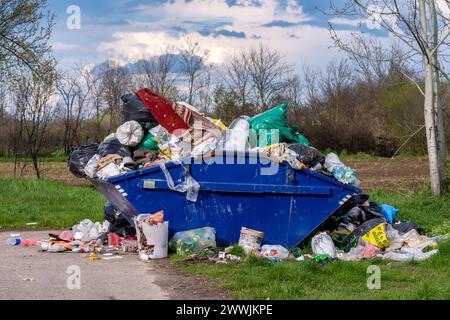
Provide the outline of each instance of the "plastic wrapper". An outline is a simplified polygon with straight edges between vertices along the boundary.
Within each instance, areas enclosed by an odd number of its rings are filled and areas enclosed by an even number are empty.
[[[186,192],[186,199],[196,203],[200,187],[199,183],[188,173],[190,172],[185,171],[185,181],[175,186],[172,178],[164,163],[158,163],[165,176],[166,180],[168,186],[171,190],[183,193]]]
[[[337,256],[337,251],[332,239],[326,232],[321,232],[313,237],[311,241],[311,245],[313,253],[316,255],[326,254],[332,258],[336,258]]]
[[[113,138],[102,142],[98,147],[98,149],[96,153],[100,155],[102,157],[104,157],[111,154],[117,154],[123,157],[131,157],[131,154],[129,150],[126,146],[123,146],[117,138]]]
[[[260,252],[261,256],[273,260],[278,261],[276,260],[281,260],[289,258],[289,250],[280,245],[263,245]]]
[[[101,156],[97,154],[95,154],[88,162],[84,169],[85,174],[89,177],[93,179],[97,171],[95,168],[96,164],[98,163],[101,158]]]
[[[169,242],[169,247],[173,250],[180,254],[185,255],[196,254],[207,248],[216,248],[215,229],[210,227],[205,227],[203,228],[195,229],[176,233]]]
[[[269,110],[250,119],[250,127],[255,130],[258,137],[258,147],[264,147],[278,142],[295,143],[299,143],[309,145],[309,141],[302,135],[300,133],[289,127],[287,117],[288,105],[285,103]]]
[[[124,123],[119,127],[117,129],[116,133],[116,137],[122,145],[133,147],[137,146],[140,142],[144,136],[144,131],[140,124],[136,121],[129,121]]]
[[[68,167],[71,173],[80,178],[86,176],[84,169],[88,163],[91,158],[98,152],[99,144],[90,144],[75,149],[71,154],[68,160]]]
[[[96,174],[99,179],[105,180],[111,177],[116,176],[121,174],[121,172],[118,166],[114,163],[110,163],[103,167],[102,169],[98,170]]]

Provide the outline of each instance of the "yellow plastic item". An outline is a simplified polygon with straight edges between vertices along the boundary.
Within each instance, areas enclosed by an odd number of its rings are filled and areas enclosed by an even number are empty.
[[[369,232],[362,236],[363,239],[376,246],[379,248],[384,248],[388,247],[391,243],[391,242],[387,237],[387,236],[385,232],[385,228],[383,223],[381,223],[369,231]]]

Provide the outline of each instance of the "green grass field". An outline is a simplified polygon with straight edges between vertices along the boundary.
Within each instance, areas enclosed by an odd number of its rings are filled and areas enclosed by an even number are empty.
[[[426,261],[405,263],[394,262],[377,258],[358,262],[335,261],[322,267],[314,261],[285,261],[278,263],[273,263],[265,258],[247,257],[239,264],[218,264],[214,265],[202,263],[196,264],[189,263],[179,256],[173,257],[174,262],[186,272],[205,276],[218,281],[222,287],[230,290],[234,298],[241,299],[425,299],[450,299],[450,241],[446,240],[439,245],[440,253]],[[450,233],[450,196],[446,195],[438,199],[434,198],[426,191],[422,190],[407,195],[389,194],[380,191],[373,194],[370,198],[380,203],[388,203],[394,205],[400,209],[399,218],[413,221],[426,228],[428,234],[437,234]],[[372,265],[380,266],[381,273],[381,290],[368,290],[367,285],[367,268]]]
[[[37,222],[36,228],[65,228],[70,227],[85,218],[89,218],[95,221],[103,221],[103,206],[105,202],[103,195],[90,188],[66,185],[60,182],[41,180],[0,177],[0,225],[1,229],[21,228],[27,228],[26,223]]]
[[[424,262],[399,263],[377,259],[372,261],[352,262],[336,261],[322,267],[313,261],[286,261],[279,263],[273,263],[263,258],[247,257],[241,264],[191,264],[176,255],[171,260],[180,268],[191,274],[202,275],[215,280],[222,287],[228,289],[233,297],[240,299],[450,299],[450,242],[441,242],[439,254]],[[37,228],[68,228],[86,217],[96,221],[102,221],[104,198],[100,193],[90,188],[73,186],[54,181],[6,178],[0,178],[0,225],[2,229],[25,228],[27,222],[37,222]],[[372,192],[371,199],[380,203],[387,203],[400,208],[399,218],[412,221],[426,228],[428,234],[437,234],[450,233],[450,194],[434,199],[425,188],[408,194],[387,193],[382,191]],[[367,267],[371,265],[378,265],[381,269],[381,290],[368,290],[366,284],[368,275]]]

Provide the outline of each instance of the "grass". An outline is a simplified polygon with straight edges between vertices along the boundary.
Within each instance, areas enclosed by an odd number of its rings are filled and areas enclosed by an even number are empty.
[[[320,265],[314,261],[285,261],[278,263],[273,263],[266,259],[252,256],[246,258],[239,264],[220,264],[214,265],[185,263],[181,257],[172,258],[177,265],[188,273],[205,276],[212,279],[218,280],[222,287],[229,290],[234,298],[241,299],[375,299],[450,299],[450,241],[446,240],[439,245],[439,254],[423,262],[402,263],[379,259],[369,260],[358,262],[335,261],[324,266]],[[387,203],[400,208],[399,218],[412,221],[425,228],[429,234],[435,234],[450,233],[450,194],[439,198],[434,198],[424,189],[406,195],[396,194],[389,194],[382,191],[378,191],[371,195],[371,199],[380,203]],[[381,290],[368,290],[367,285],[368,275],[367,268],[371,265],[376,265],[380,267],[381,273]]]
[[[27,228],[26,223],[37,222],[36,228],[69,228],[83,219],[88,218],[94,221],[103,221],[103,207],[105,200],[102,194],[90,188],[66,185],[62,183],[51,181],[0,177],[0,229],[23,228]]]
[[[439,245],[440,254],[422,262],[400,263],[377,259],[369,261],[353,262],[335,261],[322,267],[314,261],[284,261],[277,264],[263,258],[247,257],[239,264],[187,264],[181,256],[171,257],[176,265],[190,274],[202,275],[215,280],[237,299],[450,299],[450,240]],[[85,218],[102,222],[104,198],[100,193],[90,188],[66,185],[58,182],[43,180],[0,178],[0,225],[2,229],[25,228],[27,222],[38,222],[37,228],[67,228]],[[371,196],[372,200],[393,205],[400,209],[399,218],[412,221],[425,228],[428,234],[437,234],[450,233],[450,194],[434,199],[426,189],[417,191],[406,193],[387,193],[381,190],[375,191]],[[367,290],[367,268],[371,265],[378,265],[381,270],[381,290]],[[239,247],[234,247],[230,253],[238,255],[243,255]]]
[[[60,155],[56,156],[47,156],[39,157],[38,160],[40,162],[67,162],[68,156],[63,155]],[[15,158],[12,156],[0,156],[0,163],[7,163],[14,162]],[[32,159],[29,157],[19,157],[17,160],[21,162],[32,162]]]

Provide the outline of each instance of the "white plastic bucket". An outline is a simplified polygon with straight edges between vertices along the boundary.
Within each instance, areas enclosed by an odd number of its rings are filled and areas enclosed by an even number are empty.
[[[260,249],[262,241],[264,237],[264,233],[259,231],[253,230],[242,226],[241,230],[239,242],[239,245],[243,248],[245,253],[248,254],[252,252],[258,251]]]

